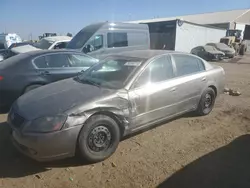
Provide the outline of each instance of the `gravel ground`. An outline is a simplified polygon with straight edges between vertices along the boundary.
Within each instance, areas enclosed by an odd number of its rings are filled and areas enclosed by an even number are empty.
[[[232,61],[226,62],[214,63],[223,66],[226,72],[227,87],[238,89],[242,92],[241,96],[235,97],[223,94],[217,100],[215,108],[210,115],[203,117],[196,117],[184,116],[138,135],[125,140],[121,142],[116,152],[112,157],[105,161],[97,164],[87,165],[83,165],[76,159],[71,159],[50,163],[39,163],[25,157],[18,153],[10,142],[8,133],[9,129],[5,122],[6,115],[0,115],[0,187],[9,188],[40,188],[44,187],[49,188],[63,188],[68,187],[77,188],[124,187],[158,187],[177,188],[182,187],[203,188],[220,187],[245,188],[250,188],[250,176],[249,172],[250,166],[250,79],[250,56],[242,58],[236,58]]]

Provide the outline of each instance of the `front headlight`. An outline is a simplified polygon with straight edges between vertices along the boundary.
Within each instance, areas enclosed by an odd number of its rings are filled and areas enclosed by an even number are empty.
[[[26,127],[24,131],[26,132],[37,133],[47,133],[61,130],[62,126],[63,126],[67,119],[67,116],[63,115],[59,115],[55,116],[48,116],[36,119],[32,121],[30,125]]]

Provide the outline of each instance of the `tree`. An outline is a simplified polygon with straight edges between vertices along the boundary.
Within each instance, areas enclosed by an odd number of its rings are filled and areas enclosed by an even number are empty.
[[[71,33],[67,33],[67,36],[72,37],[72,34]]]

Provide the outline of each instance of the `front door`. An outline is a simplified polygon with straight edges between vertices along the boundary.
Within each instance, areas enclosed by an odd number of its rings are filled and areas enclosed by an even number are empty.
[[[150,62],[137,79],[133,85],[132,88],[129,92],[129,98],[131,102],[132,108],[132,125],[134,129],[142,126],[148,123],[153,122],[172,115],[172,102],[176,95],[175,90],[174,82],[170,80],[174,78],[174,73],[171,59],[168,55],[164,55]]]

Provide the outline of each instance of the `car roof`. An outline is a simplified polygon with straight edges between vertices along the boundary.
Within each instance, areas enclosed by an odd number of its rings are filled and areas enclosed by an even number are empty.
[[[116,55],[130,57],[145,59],[149,59],[156,56],[166,54],[174,54],[178,53],[191,55],[188,53],[180,52],[176,51],[166,50],[134,50],[132,51],[125,51],[120,53],[114,54]]]
[[[81,52],[76,50],[66,49],[56,49],[50,50],[44,49],[46,50],[42,50],[32,51],[26,52],[26,54],[31,55],[39,55],[51,53],[70,52],[83,53]]]
[[[61,41],[69,41],[73,38],[72,37],[66,36],[50,36],[52,37],[47,37],[43,38],[43,39],[54,42]]]
[[[52,50],[40,50],[32,51],[24,53],[25,54],[28,56],[26,57],[33,58],[37,56],[48,54],[59,53],[65,52],[66,53],[73,53],[85,55],[90,57],[94,59],[97,59],[95,58],[94,58],[88,55],[76,50],[68,49],[56,49]]]

